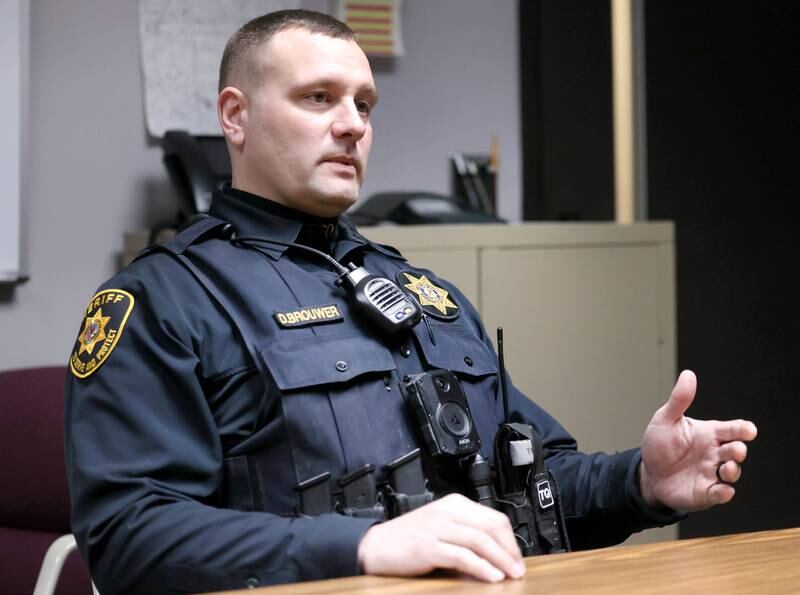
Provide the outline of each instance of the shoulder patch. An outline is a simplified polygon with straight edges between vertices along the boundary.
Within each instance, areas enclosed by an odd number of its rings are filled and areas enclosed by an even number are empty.
[[[99,368],[104,363],[115,347],[121,335],[127,320],[133,308],[135,300],[131,294],[125,291],[116,289],[109,289],[98,292],[91,300],[87,306],[83,323],[70,358],[70,369],[77,378],[86,378]]]
[[[425,313],[444,320],[454,320],[459,314],[460,308],[448,291],[433,284],[426,276],[410,270],[398,272],[397,277],[398,284],[414,295],[422,307]]]

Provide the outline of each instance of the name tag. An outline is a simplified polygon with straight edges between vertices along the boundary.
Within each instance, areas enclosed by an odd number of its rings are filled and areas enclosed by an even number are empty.
[[[328,304],[330,305],[313,306],[285,312],[275,312],[274,316],[280,327],[287,328],[293,328],[335,322],[343,320],[343,316],[339,308],[336,304]]]

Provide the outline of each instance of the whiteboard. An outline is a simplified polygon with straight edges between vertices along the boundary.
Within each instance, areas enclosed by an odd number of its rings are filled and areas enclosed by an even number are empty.
[[[27,92],[29,0],[8,0],[0,3],[0,73],[3,73],[4,90],[0,95],[0,113],[7,115],[7,123],[0,137],[0,230],[0,282],[16,282],[20,276],[20,219],[22,176],[23,134],[27,111],[25,98]]]

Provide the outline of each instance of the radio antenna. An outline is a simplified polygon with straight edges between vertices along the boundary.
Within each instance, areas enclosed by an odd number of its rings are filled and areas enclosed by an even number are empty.
[[[497,327],[497,341],[499,364],[500,384],[503,403],[505,423],[510,423],[509,414],[508,393],[506,379],[506,374],[504,361],[503,338],[503,327]]]

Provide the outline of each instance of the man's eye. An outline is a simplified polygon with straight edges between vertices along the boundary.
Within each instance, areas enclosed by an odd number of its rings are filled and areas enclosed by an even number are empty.
[[[358,111],[363,115],[367,116],[371,113],[372,107],[370,103],[366,101],[357,101],[356,104]]]
[[[306,97],[314,103],[319,104],[323,104],[327,102],[328,98],[327,93],[321,92],[315,92]]]

